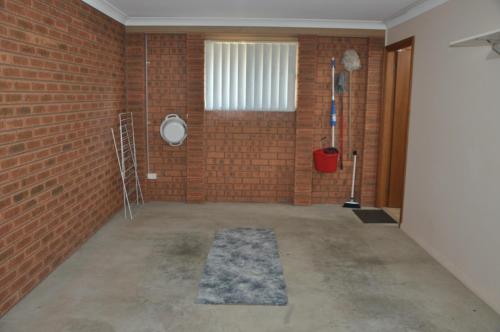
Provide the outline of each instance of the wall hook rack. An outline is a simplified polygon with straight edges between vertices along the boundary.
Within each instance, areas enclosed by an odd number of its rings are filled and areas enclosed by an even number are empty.
[[[490,45],[495,53],[500,54],[500,29],[493,31],[478,35],[477,35],[459,40],[450,43],[450,47],[469,47],[486,46]]]

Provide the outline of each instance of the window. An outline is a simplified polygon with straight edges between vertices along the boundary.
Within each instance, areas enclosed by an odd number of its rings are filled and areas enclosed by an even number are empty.
[[[291,112],[295,111],[296,97],[297,43],[291,42],[243,42],[205,41],[205,110],[229,110],[276,111]]]

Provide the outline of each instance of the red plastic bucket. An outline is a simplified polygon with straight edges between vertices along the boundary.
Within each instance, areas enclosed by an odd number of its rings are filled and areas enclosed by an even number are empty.
[[[315,168],[318,172],[327,173],[332,173],[336,172],[337,166],[337,162],[339,158],[339,153],[337,149],[333,148],[328,148],[324,149],[318,149],[313,152]]]

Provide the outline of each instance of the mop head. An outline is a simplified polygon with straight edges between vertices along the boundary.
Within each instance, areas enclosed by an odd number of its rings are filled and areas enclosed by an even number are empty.
[[[361,68],[361,64],[359,56],[357,52],[353,49],[348,49],[350,50],[346,50],[343,56],[342,60],[342,64],[343,64],[345,69],[350,72]]]
[[[329,148],[324,148],[323,151],[325,154],[338,154],[339,152],[339,150],[337,148],[333,147],[327,147]]]
[[[335,85],[335,91],[340,94],[346,92],[347,80],[347,76],[346,72],[340,72],[339,74],[335,76],[336,80]]]

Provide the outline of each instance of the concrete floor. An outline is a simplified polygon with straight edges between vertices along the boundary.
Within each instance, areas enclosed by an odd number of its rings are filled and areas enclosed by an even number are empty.
[[[479,331],[500,331],[500,317],[474,295],[395,226],[361,224],[349,210],[327,205],[308,207],[266,204],[215,204],[191,205],[172,203],[152,203],[142,207],[134,221],[126,221],[119,214],[4,317],[0,321],[0,332],[57,332],[61,331],[74,332],[245,331]],[[276,233],[288,288],[289,303],[286,307],[263,306],[216,306],[195,304],[198,281],[215,232],[223,227],[272,227]]]

